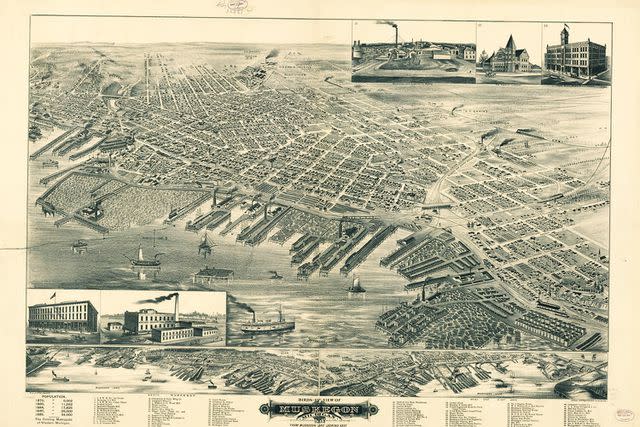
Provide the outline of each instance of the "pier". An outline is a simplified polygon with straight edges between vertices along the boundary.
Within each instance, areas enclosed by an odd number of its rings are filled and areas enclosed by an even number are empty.
[[[58,145],[62,143],[74,133],[81,129],[80,127],[75,127],[65,132],[48,143],[36,151],[30,156],[30,160],[34,160],[46,152]]]
[[[346,261],[344,265],[340,270],[340,273],[347,276],[351,271],[361,263],[385,240],[396,231],[397,227],[390,225],[379,231],[357,251],[352,254]]]

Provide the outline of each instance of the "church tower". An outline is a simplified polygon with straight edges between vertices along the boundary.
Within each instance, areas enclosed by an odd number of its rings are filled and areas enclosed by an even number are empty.
[[[510,35],[510,36],[507,43],[505,47],[505,49],[510,50],[512,53],[516,51],[516,47],[515,42],[512,35]]]

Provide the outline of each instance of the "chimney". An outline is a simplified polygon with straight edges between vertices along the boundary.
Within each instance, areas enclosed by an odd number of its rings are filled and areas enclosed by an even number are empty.
[[[175,298],[174,313],[174,322],[177,324],[179,321],[179,294],[176,294]]]

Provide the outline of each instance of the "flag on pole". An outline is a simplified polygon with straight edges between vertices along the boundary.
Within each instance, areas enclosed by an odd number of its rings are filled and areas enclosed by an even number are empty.
[[[51,295],[50,300],[56,297],[56,292],[55,292]]]

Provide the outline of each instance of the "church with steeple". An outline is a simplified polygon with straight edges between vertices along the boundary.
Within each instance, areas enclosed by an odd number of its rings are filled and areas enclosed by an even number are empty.
[[[517,49],[516,44],[512,35],[511,34],[504,48],[499,48],[497,52],[495,52],[484,62],[483,67],[495,72],[530,72],[532,69],[529,59],[529,55],[525,49]]]

